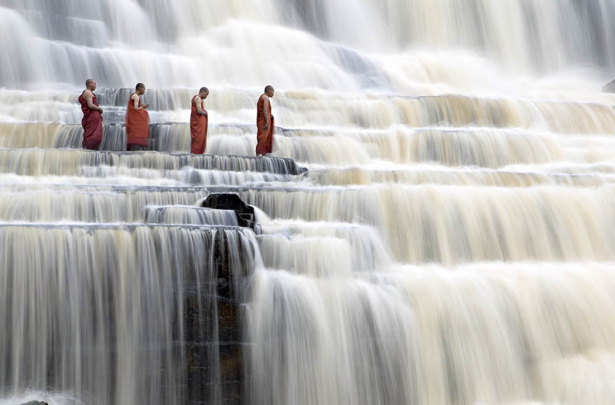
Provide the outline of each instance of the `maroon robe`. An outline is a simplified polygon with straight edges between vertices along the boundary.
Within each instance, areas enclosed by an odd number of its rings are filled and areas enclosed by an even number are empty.
[[[208,126],[208,116],[198,114],[195,101],[196,95],[192,98],[191,105],[191,116],[190,120],[191,140],[191,154],[204,154],[206,149],[206,145]],[[201,104],[201,109],[204,110],[204,102],[202,99]]]
[[[259,99],[257,105],[257,138],[256,155],[272,153],[274,126],[274,118],[271,114],[271,103],[269,103],[268,113],[268,117],[266,117],[263,111],[266,94],[263,94]],[[267,118],[269,118],[269,127],[265,129],[267,122]]]
[[[129,98],[125,117],[126,123],[127,141],[127,145],[138,145],[146,148],[149,135],[149,114],[145,109],[137,110],[134,106],[134,101],[132,100],[133,92]],[[142,107],[141,97],[139,97],[138,107]]]
[[[84,136],[82,144],[83,148],[94,150],[98,150],[98,149],[103,138],[103,129],[102,120],[103,122],[102,114],[98,111],[90,109],[82,93],[78,98],[84,116],[82,120],[82,124],[84,131]],[[99,107],[96,96],[94,93],[93,98],[93,104]]]

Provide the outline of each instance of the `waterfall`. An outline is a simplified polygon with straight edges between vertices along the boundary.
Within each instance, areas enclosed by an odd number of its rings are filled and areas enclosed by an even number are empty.
[[[253,369],[250,402],[278,404],[405,404],[422,403],[469,404],[478,403],[502,404],[523,403],[530,398],[546,403],[593,404],[608,403],[611,398],[613,331],[612,311],[613,266],[593,264],[577,265],[544,265],[494,263],[447,269],[432,266],[427,268],[401,268],[394,272],[342,280],[292,276],[283,272],[257,272],[254,283],[256,289],[249,327],[251,342],[264,342],[259,350],[251,351]]]
[[[615,229],[615,94],[600,91],[615,76],[615,1],[605,0],[0,0],[0,309],[0,405],[45,401],[52,405],[598,405],[615,403]],[[94,78],[103,115],[103,138],[99,151],[80,149],[83,133],[78,99],[87,78]],[[126,151],[125,107],[137,81],[147,85],[142,101],[149,104],[150,137],[143,151]],[[267,83],[277,88],[271,103],[276,123],[273,156],[256,157],[255,103]],[[201,86],[209,87],[207,154],[190,155],[190,101]],[[219,193],[232,193],[251,206],[211,208],[205,199]]]
[[[191,206],[146,206],[145,222],[157,224],[184,224],[213,225],[238,226],[237,216],[235,212],[231,210],[222,210],[203,208]]]
[[[211,401],[217,401],[223,388],[219,378],[217,307],[215,297],[218,287],[219,255],[236,277],[253,273],[256,252],[254,236],[242,230],[192,227],[184,228],[157,225],[128,227],[101,225],[17,225],[3,224],[0,228],[3,264],[0,276],[2,291],[0,302],[0,321],[10,333],[0,337],[0,392],[6,392],[25,383],[38,388],[53,387],[81,398],[93,397],[99,403],[133,404],[143,401],[154,404],[182,404],[189,378],[194,378],[190,367],[207,367],[211,376],[211,386],[201,393]],[[186,358],[200,358],[189,365]]]

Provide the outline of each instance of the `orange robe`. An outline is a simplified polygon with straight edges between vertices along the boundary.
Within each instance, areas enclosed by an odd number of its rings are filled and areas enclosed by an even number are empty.
[[[204,154],[206,149],[206,145],[208,126],[208,116],[198,114],[195,102],[196,94],[191,101],[191,115],[190,119],[191,143],[191,154]],[[204,110],[204,102],[202,99],[201,104],[201,109]]]
[[[82,120],[82,126],[84,130],[84,137],[82,143],[82,147],[87,149],[98,150],[98,149],[103,137],[103,127],[102,123],[103,119],[100,112],[90,109],[82,93],[78,99],[81,105],[84,116]],[[94,93],[93,100],[93,104],[99,107],[96,96]]]
[[[257,139],[256,154],[264,154],[272,152],[274,127],[274,118],[271,114],[272,110],[271,107],[271,103],[269,103],[268,114],[270,124],[266,131],[265,127],[267,124],[267,119],[264,114],[263,110],[265,94],[260,96],[257,105]]]
[[[131,97],[136,93],[133,93],[129,98],[126,114],[127,145],[132,145],[147,146],[147,141],[149,137],[149,113],[144,109],[138,110],[134,108],[134,102]],[[142,105],[140,96],[138,106]]]

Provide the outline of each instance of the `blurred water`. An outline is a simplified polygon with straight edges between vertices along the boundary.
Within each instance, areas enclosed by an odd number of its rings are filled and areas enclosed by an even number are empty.
[[[0,405],[43,400],[53,405],[236,404],[241,390],[244,403],[258,405],[504,405],[521,404],[602,405],[615,402],[615,300],[615,192],[615,95],[599,91],[615,74],[615,3],[611,0],[210,0],[0,0],[0,323]],[[251,277],[242,306],[242,389],[219,360],[229,349],[219,333],[217,305],[220,262],[226,256],[232,273]],[[145,152],[125,153],[125,103],[137,81],[147,84],[143,102],[150,103],[151,137]],[[97,97],[104,111],[104,139],[99,152],[80,150],[82,116],[77,99],[88,76],[98,81]],[[255,103],[266,83],[277,87],[272,103],[277,124],[274,157],[256,159]],[[207,156],[190,156],[189,102],[201,85],[212,90],[205,104],[210,117]],[[235,212],[199,208],[197,202],[218,192],[232,192],[255,207],[262,234],[238,228]]]

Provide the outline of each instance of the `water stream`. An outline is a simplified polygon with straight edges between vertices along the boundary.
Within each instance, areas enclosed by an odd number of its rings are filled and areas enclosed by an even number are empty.
[[[50,405],[225,405],[601,405],[615,403],[615,97],[600,90],[615,74],[615,2],[611,0],[74,0],[0,0],[0,405],[46,400]],[[150,103],[151,138],[145,152],[125,152],[125,102],[138,81],[146,84],[145,102]],[[104,112],[104,138],[100,151],[81,151],[81,113],[77,99],[88,76],[98,81],[97,95]],[[275,154],[271,157],[256,159],[255,105],[264,85],[274,84]],[[210,121],[207,156],[190,156],[190,99],[202,85],[212,90],[205,104]],[[233,212],[198,207],[196,203],[217,192],[232,192],[256,208],[261,234],[240,227]],[[219,304],[221,291],[231,291],[241,302],[239,316]],[[224,360],[241,345],[241,376],[231,375]],[[229,332],[224,321],[237,318],[238,329]]]

